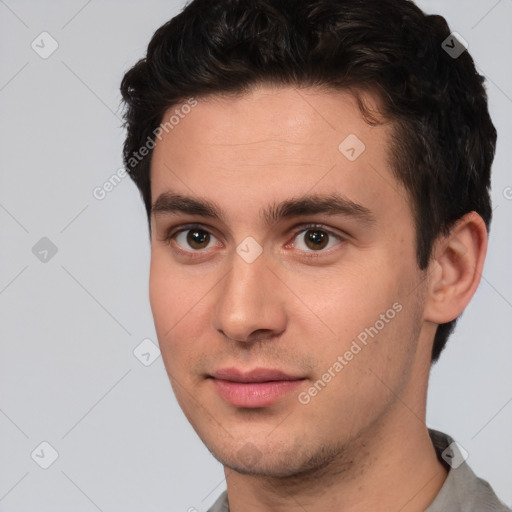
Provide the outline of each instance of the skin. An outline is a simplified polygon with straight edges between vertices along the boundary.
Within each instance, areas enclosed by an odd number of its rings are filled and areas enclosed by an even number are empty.
[[[432,345],[437,324],[452,320],[460,314],[477,288],[485,257],[487,236],[483,221],[474,211],[459,221],[448,236],[437,240],[429,267],[424,272],[417,267],[414,224],[408,196],[393,176],[388,159],[392,125],[366,125],[353,97],[346,92],[261,86],[241,96],[198,98],[198,105],[155,145],[151,167],[152,201],[167,190],[216,203],[224,220],[182,213],[152,215],[150,301],[163,360],[178,402],[198,435],[216,458],[224,465],[231,512],[320,510],[327,511],[423,511],[437,494],[448,474],[436,456],[425,425],[426,398]],[[298,388],[267,407],[248,409],[228,404],[218,393],[209,376],[218,368],[235,367],[245,371],[259,367],[278,369],[305,379]],[[334,190],[371,211],[375,222],[366,223],[352,217],[317,214],[284,219],[269,227],[259,210],[273,203],[310,194],[331,194]],[[306,404],[299,403],[298,394],[310,388],[350,348],[352,341],[397,302],[403,308]],[[202,246],[187,244],[187,232],[165,241],[172,230],[189,223],[197,224],[211,236]],[[349,161],[337,147],[350,134],[355,134],[367,147],[355,161]],[[236,252],[237,246],[250,235],[264,251],[250,264]],[[330,232],[328,246],[320,249],[308,243],[308,223],[319,223],[321,233]],[[366,95],[366,100],[377,106],[376,98]]]

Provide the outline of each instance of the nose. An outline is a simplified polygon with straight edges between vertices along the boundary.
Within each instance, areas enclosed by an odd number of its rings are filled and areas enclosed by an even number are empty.
[[[214,328],[229,339],[241,342],[252,342],[278,336],[285,330],[287,318],[284,300],[285,296],[283,285],[269,266],[264,252],[255,261],[249,263],[235,253],[231,270],[216,289],[217,294],[213,320]]]

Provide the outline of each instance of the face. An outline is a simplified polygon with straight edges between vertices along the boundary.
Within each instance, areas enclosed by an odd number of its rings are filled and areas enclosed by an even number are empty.
[[[413,219],[407,195],[394,178],[388,161],[391,126],[372,127],[365,123],[353,97],[347,93],[305,89],[261,87],[240,97],[200,99],[156,144],[152,158],[151,183],[153,204],[150,285],[150,303],[164,363],[180,406],[207,448],[225,465],[242,473],[283,476],[314,468],[332,460],[388,414],[401,396],[414,384],[418,342],[421,338],[423,306],[423,274],[417,267]],[[163,117],[166,121],[179,106],[174,107]]]

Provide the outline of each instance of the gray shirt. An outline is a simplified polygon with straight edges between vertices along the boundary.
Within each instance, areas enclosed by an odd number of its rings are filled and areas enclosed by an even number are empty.
[[[478,478],[464,460],[463,456],[451,437],[439,431],[428,429],[431,438],[438,457],[448,470],[448,475],[441,489],[433,501],[424,512],[512,512],[512,510],[506,506],[500,501],[487,481]],[[227,491],[224,491],[208,512],[229,512]]]

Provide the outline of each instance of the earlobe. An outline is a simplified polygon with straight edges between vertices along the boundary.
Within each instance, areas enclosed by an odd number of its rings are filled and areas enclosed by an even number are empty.
[[[425,310],[425,320],[440,324],[449,322],[459,316],[472,298],[480,282],[482,272],[487,249],[487,230],[483,219],[475,212],[470,212],[457,221],[447,236],[440,237],[434,248],[429,270],[430,276],[429,280],[427,304]]]

